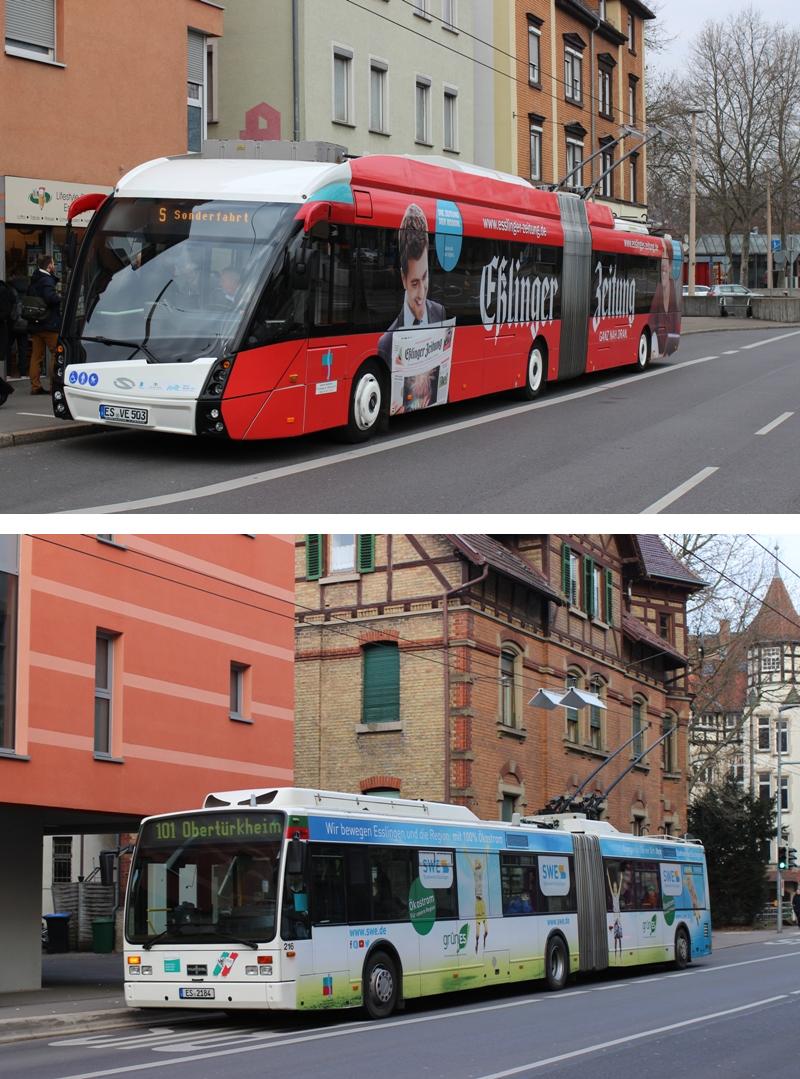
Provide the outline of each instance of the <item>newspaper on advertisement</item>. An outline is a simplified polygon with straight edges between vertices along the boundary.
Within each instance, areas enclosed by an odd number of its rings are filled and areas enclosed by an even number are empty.
[[[392,335],[392,374],[391,415],[403,413],[446,403],[448,398],[455,319],[451,319],[432,326],[394,331]]]

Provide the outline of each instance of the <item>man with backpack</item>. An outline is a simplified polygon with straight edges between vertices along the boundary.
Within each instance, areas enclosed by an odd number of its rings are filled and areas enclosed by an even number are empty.
[[[32,344],[29,370],[32,395],[47,393],[40,382],[43,366],[46,373],[46,348],[54,357],[61,317],[61,301],[56,289],[55,265],[51,255],[40,255],[26,295],[22,299],[22,315],[28,322]]]
[[[12,332],[12,323],[16,306],[16,294],[13,288],[0,279],[0,406],[5,403],[10,394],[14,392],[14,387],[3,376],[8,373],[8,368],[10,357],[10,347]]]

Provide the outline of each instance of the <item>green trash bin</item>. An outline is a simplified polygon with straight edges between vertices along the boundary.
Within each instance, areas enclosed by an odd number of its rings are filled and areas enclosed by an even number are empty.
[[[111,953],[114,949],[114,918],[99,918],[92,921],[92,930],[93,952],[98,953]]]

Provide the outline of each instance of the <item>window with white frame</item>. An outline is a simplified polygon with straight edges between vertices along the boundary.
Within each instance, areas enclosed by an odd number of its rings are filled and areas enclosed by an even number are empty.
[[[768,716],[758,716],[758,730],[757,743],[759,751],[769,751],[771,742],[770,737],[770,721]]]
[[[627,22],[628,50],[635,53],[635,24],[633,14],[628,11]]]
[[[431,80],[425,77],[417,76],[415,86],[415,141],[419,143],[430,144],[431,140],[430,129],[430,100]]]
[[[328,570],[329,574],[351,573],[355,572],[356,562],[356,534],[330,534],[329,539],[329,549]]]
[[[503,725],[512,728],[518,728],[520,724],[519,718],[518,687],[521,683],[519,674],[520,654],[514,647],[506,646],[501,649],[500,660],[500,695],[501,699],[500,720]]]
[[[443,115],[444,125],[444,131],[443,146],[445,150],[456,151],[458,147],[458,91],[451,87],[446,87],[444,91],[444,111]]]
[[[581,53],[565,45],[564,71],[565,95],[567,100],[580,103],[582,99],[582,57]]]
[[[580,606],[581,599],[580,568],[580,555],[568,546],[565,542],[562,546],[562,589],[570,605],[574,607]]]
[[[456,0],[442,0],[442,26],[446,29],[455,32],[457,28],[456,23],[457,16],[456,9]]]
[[[96,633],[96,653],[94,707],[94,754],[110,755],[112,745],[114,657],[114,646],[117,635],[99,629]]]
[[[5,0],[5,50],[16,54],[21,53],[43,60],[55,60],[55,0]]]
[[[599,113],[604,116],[608,117],[612,117],[612,72],[610,68],[604,65],[599,65],[598,70],[598,91]]]
[[[677,718],[674,714],[668,713],[663,717],[661,734],[665,736],[662,745],[662,757],[664,772],[673,773],[677,771]]]
[[[768,772],[762,772],[758,774],[758,796],[760,800],[768,802],[771,798],[771,774]]]
[[[542,176],[543,129],[539,120],[532,119],[530,123],[530,177],[531,181],[542,181]]]
[[[218,41],[214,39],[207,39],[206,44],[206,117],[207,123],[218,122],[219,118],[218,95]]]
[[[388,132],[387,105],[387,96],[388,68],[387,63],[372,59],[370,63],[370,121],[369,126],[371,131],[383,133]]]
[[[604,744],[603,729],[603,720],[604,710],[595,705],[590,705],[589,712],[589,743],[593,749],[601,750]],[[590,692],[602,700],[605,695],[605,684],[600,677],[594,677],[590,683]]]
[[[631,124],[635,124],[637,115],[636,98],[636,81],[635,77],[629,77],[628,94],[628,109],[629,121]]]
[[[533,85],[540,85],[541,81],[541,68],[540,64],[541,48],[541,32],[538,27],[529,21],[528,26],[528,52],[529,74],[529,83]]]
[[[742,786],[744,785],[745,775],[745,769],[744,762],[742,759],[738,759],[733,762],[731,769],[732,777],[736,783]]]
[[[638,185],[637,178],[638,154],[634,154],[629,158],[630,201],[634,202],[638,202]]]
[[[781,670],[782,651],[780,647],[773,646],[763,648],[761,655],[761,670],[766,673],[777,672]]]
[[[786,812],[789,808],[789,777],[785,775],[782,775],[780,789],[781,810]]]
[[[568,136],[566,146],[567,172],[568,176],[567,181],[568,185],[575,187],[581,187],[583,183],[583,170],[584,148],[583,141]]]
[[[206,104],[206,36],[196,31],[188,30],[187,117],[187,144],[189,152],[201,152],[202,143],[206,136],[206,118],[205,114]]]
[[[353,124],[353,99],[352,82],[353,54],[351,50],[336,46],[333,51],[333,121],[337,123]]]
[[[776,726],[777,741],[776,752],[784,755],[789,752],[789,740],[788,721],[784,719],[778,719]]]
[[[565,707],[566,738],[569,743],[578,744],[580,737],[580,714],[577,708],[569,707]],[[565,691],[571,688],[581,688],[583,679],[582,673],[578,670],[574,670],[568,672],[565,682]]]
[[[429,10],[429,0],[413,0],[413,10],[414,14],[427,19],[430,19]]]
[[[634,758],[640,756],[644,750],[644,735],[646,704],[642,698],[637,698],[633,700],[631,718],[632,716],[632,726],[631,733],[634,738],[632,744],[631,754]]]
[[[604,22],[607,18],[607,9],[606,0],[598,0],[598,15]]]
[[[613,198],[614,154],[613,147],[610,146],[603,149],[601,156],[601,172],[602,178],[600,184],[600,193],[602,197],[609,198]]]

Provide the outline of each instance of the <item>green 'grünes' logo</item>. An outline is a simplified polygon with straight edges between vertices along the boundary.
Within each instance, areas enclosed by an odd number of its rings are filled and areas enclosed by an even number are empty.
[[[663,907],[664,919],[667,926],[672,926],[674,921],[676,912],[675,901],[673,897],[665,896],[664,898]]]
[[[408,902],[410,919],[418,935],[426,935],[432,930],[436,915],[436,899],[434,893],[420,883],[419,878],[415,878],[409,891],[409,898]]]

